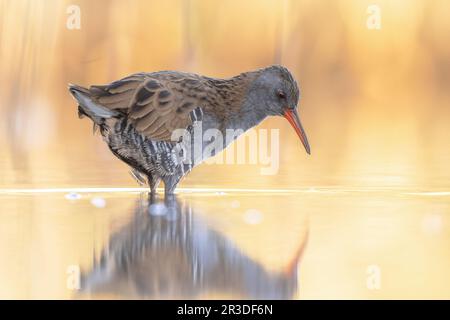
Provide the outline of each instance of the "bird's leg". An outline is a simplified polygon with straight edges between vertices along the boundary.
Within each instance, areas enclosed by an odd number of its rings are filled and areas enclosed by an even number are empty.
[[[156,203],[157,197],[156,193],[152,192],[151,192],[148,194],[149,204],[153,204]]]
[[[166,209],[166,216],[171,220],[175,220],[179,214],[180,214],[181,210],[179,203],[175,194],[166,194],[164,200],[165,205]]]
[[[153,174],[148,174],[148,183],[150,187],[150,190],[151,194],[155,194],[158,186],[161,181],[161,179],[160,177]]]
[[[177,175],[168,176],[164,178],[165,190],[165,196],[172,195],[174,194],[174,190],[176,189],[177,185],[181,179],[183,175],[179,175],[175,174]]]

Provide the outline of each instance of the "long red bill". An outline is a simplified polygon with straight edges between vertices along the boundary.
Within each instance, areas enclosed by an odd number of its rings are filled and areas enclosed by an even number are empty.
[[[296,109],[289,109],[285,111],[284,116],[295,130],[301,141],[304,146],[307,153],[310,154],[310,148],[306,134],[303,128],[299,117]]]

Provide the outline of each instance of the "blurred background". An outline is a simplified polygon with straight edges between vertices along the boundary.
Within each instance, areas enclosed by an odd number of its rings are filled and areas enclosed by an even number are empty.
[[[279,189],[291,189],[284,222],[274,219],[284,204],[278,200],[266,203],[250,197],[249,208],[263,204],[272,226],[247,238],[256,229],[244,221],[231,223],[236,227],[223,232],[239,243],[238,248],[264,256],[258,243],[268,234],[273,234],[273,245],[289,243],[291,256],[274,265],[290,264],[302,243],[296,233],[286,239],[283,231],[293,226],[305,228],[304,221],[310,221],[310,238],[304,261],[307,271],[305,293],[296,293],[295,297],[375,297],[450,297],[450,279],[446,272],[450,264],[449,190],[450,168],[450,38],[449,2],[445,0],[338,0],[334,1],[292,0],[209,1],[205,0],[130,1],[0,0],[0,193],[0,240],[2,261],[9,261],[0,267],[0,297],[72,297],[65,287],[65,262],[80,260],[86,269],[92,268],[93,251],[98,252],[116,226],[110,219],[98,221],[98,207],[90,205],[91,194],[81,195],[82,204],[74,206],[61,195],[41,197],[34,194],[40,190],[100,187],[135,187],[137,183],[129,176],[127,166],[113,156],[99,136],[93,136],[90,120],[78,120],[76,105],[66,89],[69,82],[84,85],[107,83],[138,71],[181,70],[217,77],[227,77],[276,63],[288,67],[296,77],[301,89],[300,113],[312,147],[312,156],[307,156],[289,124],[283,119],[267,119],[260,128],[280,128],[280,170],[276,176],[260,176],[260,167],[253,165],[201,165],[182,182],[181,187]],[[378,261],[388,272],[392,284],[375,294],[365,288],[365,267]],[[125,201],[108,200],[106,207],[131,220],[134,199]],[[69,5],[79,5],[81,17],[80,29],[68,29]],[[381,29],[367,28],[372,3],[380,7]],[[206,197],[202,204],[214,212],[228,212],[222,207],[210,208],[212,200]],[[91,242],[82,247],[76,239],[87,234]],[[62,281],[56,281],[50,276],[37,279],[49,269]],[[98,239],[99,228],[107,230],[103,243]],[[299,218],[299,211],[313,213],[315,217]],[[397,250],[411,248],[407,256],[399,256]],[[56,227],[60,235],[73,235],[64,240],[53,233]],[[247,239],[248,247],[236,238],[237,234]],[[50,257],[44,263],[38,250]],[[273,264],[255,259],[270,269]],[[65,232],[71,228],[79,228],[75,233]],[[123,205],[110,208],[114,201]],[[329,247],[332,234],[335,242]]]
[[[450,176],[450,91],[450,47],[445,40],[450,37],[450,21],[446,18],[450,5],[446,0],[427,1],[415,0],[378,1],[381,11],[381,30],[367,29],[366,22],[370,15],[367,11],[371,1],[227,1],[55,1],[3,1],[1,5],[0,43],[0,103],[3,116],[0,122],[1,135],[0,182],[3,186],[119,185],[134,185],[123,165],[113,157],[98,137],[93,137],[89,120],[78,121],[75,102],[67,93],[67,82],[85,85],[107,83],[138,71],[183,70],[219,77],[227,77],[278,62],[291,69],[300,84],[302,95],[300,110],[312,147],[313,157],[306,156],[288,124],[282,119],[270,119],[261,126],[267,128],[281,128],[282,145],[279,177],[257,175],[259,168],[238,166],[226,169],[242,176],[240,184],[255,187],[261,184],[291,187],[316,185],[395,186],[447,187]],[[217,174],[211,180],[209,173],[217,172],[215,166],[198,167],[185,181],[184,185],[235,184]],[[81,11],[81,28],[71,30],[65,27],[69,15],[65,12],[70,4],[77,4]]]

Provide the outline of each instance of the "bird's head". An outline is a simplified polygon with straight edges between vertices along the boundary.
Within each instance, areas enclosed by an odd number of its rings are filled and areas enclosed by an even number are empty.
[[[300,95],[298,86],[292,75],[287,68],[276,65],[261,70],[260,74],[254,82],[251,89],[253,98],[253,103],[256,108],[267,116],[282,116],[286,118],[295,130],[305,148],[307,153],[310,154],[310,148],[306,134],[301,124],[297,109]]]

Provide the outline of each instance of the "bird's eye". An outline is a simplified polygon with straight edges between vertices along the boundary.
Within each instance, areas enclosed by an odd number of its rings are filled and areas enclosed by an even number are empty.
[[[279,90],[278,89],[277,94],[280,99],[285,99],[286,97],[286,95],[283,91]]]

